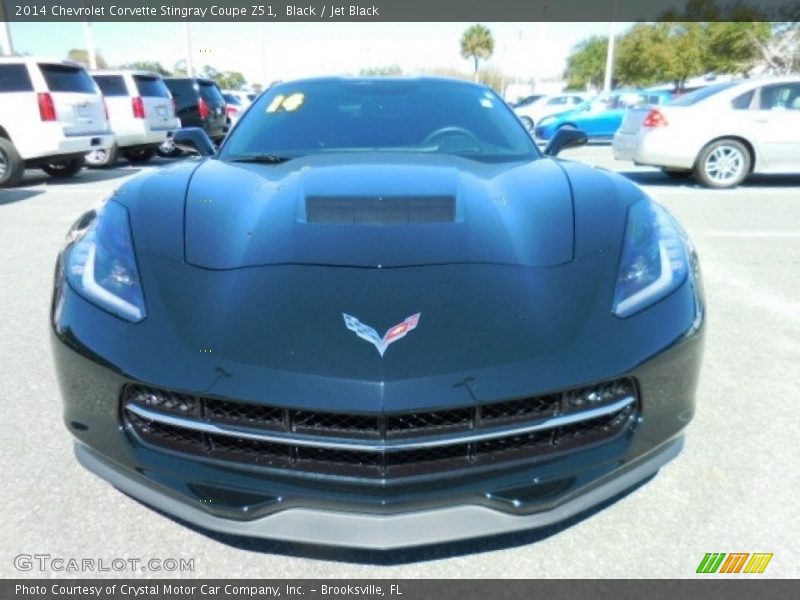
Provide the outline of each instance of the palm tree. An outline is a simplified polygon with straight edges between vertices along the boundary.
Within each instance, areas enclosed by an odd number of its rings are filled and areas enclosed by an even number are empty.
[[[494,47],[494,39],[489,29],[483,25],[476,24],[469,27],[462,36],[461,41],[461,56],[466,59],[472,58],[474,61],[474,75],[476,81],[478,79],[479,59],[487,59],[492,55]]]

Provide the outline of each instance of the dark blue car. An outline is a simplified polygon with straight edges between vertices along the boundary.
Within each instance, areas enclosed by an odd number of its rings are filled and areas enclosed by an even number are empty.
[[[534,129],[535,138],[546,140],[551,139],[557,130],[563,127],[576,128],[583,130],[590,139],[600,140],[605,139],[611,139],[621,124],[627,109],[648,105],[661,105],[671,100],[671,93],[663,91],[645,91],[628,89],[604,93],[579,105],[574,109],[541,119]]]

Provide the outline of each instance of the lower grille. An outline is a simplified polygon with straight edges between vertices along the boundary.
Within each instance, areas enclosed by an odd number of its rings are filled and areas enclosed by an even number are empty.
[[[452,409],[406,413],[349,414],[289,409],[176,393],[138,385],[125,386],[122,396],[122,413],[125,426],[148,444],[190,454],[293,471],[371,478],[394,478],[497,464],[542,456],[612,439],[629,428],[638,409],[635,382],[627,378],[567,392]]]

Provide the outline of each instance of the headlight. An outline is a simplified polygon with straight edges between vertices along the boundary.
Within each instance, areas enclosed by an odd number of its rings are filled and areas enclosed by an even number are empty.
[[[616,286],[613,311],[618,317],[626,317],[639,311],[663,298],[680,286],[688,275],[688,262],[685,234],[667,210],[645,198],[629,207],[619,271]]]
[[[146,315],[144,300],[135,257],[127,209],[119,203],[109,200],[97,213],[96,217],[83,229],[69,235],[75,239],[67,258],[67,277],[70,284],[77,292],[100,307],[129,321],[138,322],[144,319]]]

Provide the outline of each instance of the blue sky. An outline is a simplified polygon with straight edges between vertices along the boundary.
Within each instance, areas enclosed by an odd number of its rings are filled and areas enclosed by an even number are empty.
[[[191,24],[194,65],[209,64],[220,70],[239,70],[252,82],[264,82],[327,74],[357,73],[360,68],[396,64],[411,73],[428,68],[454,68],[469,72],[472,64],[459,56],[459,38],[469,23],[224,23],[205,22]],[[563,69],[566,56],[571,46],[588,35],[609,33],[609,23],[486,23],[495,37],[496,47],[491,62],[509,75],[524,79],[557,76]],[[97,48],[112,65],[138,60],[157,60],[169,68],[185,56],[184,23],[100,23],[92,25]],[[15,51],[62,58],[73,47],[86,47],[83,23],[12,23],[10,27]],[[628,24],[617,24],[618,32]]]

